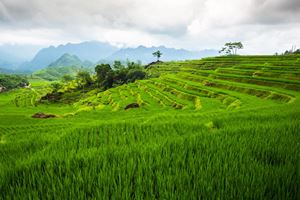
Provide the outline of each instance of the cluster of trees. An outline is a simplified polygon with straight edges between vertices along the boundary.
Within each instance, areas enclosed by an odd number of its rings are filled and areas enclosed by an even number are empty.
[[[146,74],[142,65],[138,62],[132,62],[128,61],[125,65],[119,61],[114,61],[113,65],[107,64],[100,64],[95,67],[95,74],[91,74],[86,71],[81,71],[77,73],[75,80],[78,84],[81,89],[93,87],[94,88],[100,88],[104,90],[121,85],[127,83],[133,82],[136,80],[146,79]],[[74,78],[68,75],[64,75],[62,78],[62,82],[69,82],[74,80]]]
[[[29,83],[25,76],[18,75],[14,75],[0,74],[0,85],[1,91],[6,90],[8,90],[20,87],[24,87],[29,85]]]
[[[127,66],[123,65],[120,61],[115,61],[112,68],[109,64],[105,64],[97,65],[95,69],[96,75],[96,79],[99,87],[103,87],[101,88],[106,89],[127,83],[133,82],[136,80],[140,80],[145,78],[146,77],[146,73],[145,73],[143,68],[140,63],[131,62],[127,62]]]

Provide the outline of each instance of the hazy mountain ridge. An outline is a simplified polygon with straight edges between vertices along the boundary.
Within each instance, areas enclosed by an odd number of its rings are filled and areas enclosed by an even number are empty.
[[[7,44],[4,44],[0,45],[0,67],[2,68],[6,68],[10,70],[14,70],[18,68],[21,64],[32,59],[34,57],[41,47],[40,46],[30,45],[25,45]]]
[[[95,41],[88,41],[90,42],[85,42],[74,44],[69,43],[64,45],[60,45],[56,47],[52,46],[45,48],[41,49],[34,57],[30,62],[18,63],[14,64],[14,69],[18,65],[18,69],[22,71],[31,70],[29,71],[34,71],[42,69],[50,65],[59,66],[63,66],[78,65],[90,67],[97,63],[111,63],[115,60],[125,61],[127,60],[136,61],[140,61],[144,64],[150,63],[155,60],[152,54],[155,51],[160,50],[163,54],[161,61],[172,61],[193,59],[197,59],[208,56],[214,56],[219,53],[215,50],[189,51],[190,50],[170,48],[164,46],[154,47],[149,47],[141,46],[134,48],[119,48],[108,43],[99,42]],[[78,58],[66,59],[70,61],[58,60],[65,54],[74,55]],[[4,68],[12,69],[12,65],[8,65],[4,64],[3,67]],[[1,65],[1,55],[0,57],[0,63]],[[56,63],[61,62],[63,63]]]
[[[180,60],[197,59],[208,56],[217,55],[218,51],[214,50],[190,51],[183,49],[168,48],[164,46],[154,47],[150,47],[140,46],[136,48],[127,48],[121,49],[113,54],[107,58],[105,59],[109,61],[118,60],[129,60],[136,61],[140,60],[143,64],[146,64],[151,62],[155,60],[155,59],[152,54],[154,52],[160,50],[163,54],[161,60],[164,61],[175,61]]]
[[[56,47],[52,46],[45,48],[41,49],[33,59],[28,63],[24,64],[21,68],[31,69],[32,71],[36,70],[41,69],[49,65],[53,62],[60,58],[61,56],[67,53],[72,55],[76,55],[79,59],[84,60],[86,60],[86,63],[95,62],[102,58],[104,59],[106,57],[110,55],[114,52],[118,50],[117,47],[115,47],[107,43],[98,42],[94,41],[89,41],[91,42],[84,42],[76,44],[73,44],[69,43],[65,45],[60,45]]]

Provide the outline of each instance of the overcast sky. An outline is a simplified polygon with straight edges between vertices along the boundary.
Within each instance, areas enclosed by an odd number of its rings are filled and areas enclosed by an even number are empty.
[[[277,51],[281,52],[286,49],[290,49],[293,44],[300,48],[300,0],[0,0],[0,44],[6,43],[40,45],[44,46],[72,42],[78,42],[90,40],[106,41],[116,45],[133,47],[139,45],[165,45],[169,47],[183,48],[195,50],[212,48],[218,49],[227,41],[240,41],[244,43],[245,48],[241,53],[248,54],[272,54]]]

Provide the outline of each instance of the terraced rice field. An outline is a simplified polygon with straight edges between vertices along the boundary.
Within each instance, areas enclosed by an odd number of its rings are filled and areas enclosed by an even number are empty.
[[[62,199],[87,199],[91,198],[104,199],[297,199],[299,195],[300,103],[300,56],[237,56],[209,58],[200,60],[162,63],[150,66],[147,71],[153,78],[121,86],[99,93],[94,93],[72,105],[50,104],[35,104],[30,93],[17,108],[14,101],[16,96],[24,97],[24,92],[18,91],[0,94],[0,198],[5,199],[15,198]],[[43,120],[29,117],[36,112],[57,113],[60,118]],[[129,103],[138,103],[140,108],[124,110]],[[35,99],[45,88],[34,88]]]
[[[201,102],[209,104],[214,103],[216,108],[225,109],[245,108],[259,104],[277,104],[292,103],[296,98],[300,89],[299,70],[300,62],[297,56],[287,58],[282,56],[278,57],[273,57],[257,56],[255,57],[249,57],[233,58],[227,57],[209,58],[197,61],[175,62],[165,63],[152,66],[148,69],[148,73],[159,75],[159,78],[153,78],[149,80],[138,81],[134,84],[130,84],[109,90],[103,93],[98,94],[98,98],[92,99],[96,105],[101,105],[101,108],[109,107],[113,111],[121,110],[130,103],[135,102],[139,103],[141,107],[147,110],[156,109],[198,110],[207,108]],[[89,103],[89,101],[85,101],[82,105]]]

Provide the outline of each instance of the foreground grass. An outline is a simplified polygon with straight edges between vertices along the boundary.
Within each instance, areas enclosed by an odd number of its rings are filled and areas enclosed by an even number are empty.
[[[264,114],[251,111],[234,113],[234,117],[227,115],[220,117],[208,117],[204,119],[200,116],[186,117],[182,116],[174,116],[172,122],[160,123],[157,119],[143,124],[130,122],[116,123],[104,123],[92,126],[78,128],[68,131],[58,131],[21,133],[18,135],[5,137],[5,143],[0,146],[2,167],[6,168],[6,173],[2,175],[1,188],[1,198],[8,198],[72,198],[81,199],[90,198],[147,199],[160,198],[164,199],[217,198],[229,199],[234,198],[261,199],[296,199],[299,186],[298,164],[299,158],[299,135],[300,121],[299,114],[291,105],[288,110],[284,109],[284,112],[275,112],[270,109],[264,110]],[[182,120],[175,120],[182,117]]]

